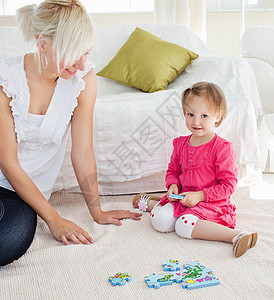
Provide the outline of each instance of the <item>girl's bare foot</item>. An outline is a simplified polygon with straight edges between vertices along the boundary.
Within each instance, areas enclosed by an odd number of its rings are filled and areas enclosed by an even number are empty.
[[[134,208],[139,208],[139,204],[141,199],[148,199],[147,206],[146,210],[144,211],[150,212],[156,204],[158,202],[161,200],[161,197],[155,196],[156,195],[146,194],[140,193],[133,198],[132,203]]]

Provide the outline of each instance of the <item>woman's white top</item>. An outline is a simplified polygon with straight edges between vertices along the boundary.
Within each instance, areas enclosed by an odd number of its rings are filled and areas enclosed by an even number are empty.
[[[17,137],[18,149],[18,159],[21,166],[36,185],[46,199],[49,199],[54,184],[61,168],[65,152],[68,135],[70,131],[71,118],[74,110],[77,105],[77,98],[82,90],[85,88],[85,82],[82,78],[95,66],[87,60],[84,71],[78,70],[72,78],[67,80],[59,78],[49,106],[45,115],[37,115],[29,113],[30,96],[29,92],[29,88],[24,67],[24,56],[5,59],[0,59],[0,84],[8,97],[13,99],[10,102]],[[8,181],[0,170],[0,186],[10,190],[14,190]]]

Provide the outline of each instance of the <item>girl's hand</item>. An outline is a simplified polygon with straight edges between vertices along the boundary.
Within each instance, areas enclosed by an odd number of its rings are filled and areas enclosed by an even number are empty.
[[[93,217],[96,222],[100,224],[114,224],[119,226],[122,225],[121,219],[127,219],[129,218],[135,220],[141,220],[141,218],[139,218],[143,215],[141,213],[137,213],[126,210],[114,210],[110,211],[101,211],[99,215]]]
[[[66,219],[62,218],[59,215],[58,218],[48,222],[48,225],[51,232],[55,239],[61,242],[66,245],[69,245],[69,241],[71,241],[76,244],[85,244],[87,245],[93,243],[93,240],[87,232],[80,227],[74,223]]]
[[[169,201],[178,201],[178,199],[170,198],[169,195],[172,194],[178,194],[178,186],[175,184],[171,184],[169,188],[167,194],[167,198],[168,196]]]
[[[193,207],[199,203],[199,202],[204,201],[204,194],[202,190],[201,191],[195,192],[186,192],[179,194],[185,197],[184,198],[180,200],[181,204],[187,207]]]

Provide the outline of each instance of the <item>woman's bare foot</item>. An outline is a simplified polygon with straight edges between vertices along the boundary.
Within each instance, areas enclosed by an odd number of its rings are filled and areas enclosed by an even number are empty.
[[[132,203],[134,208],[139,208],[139,205],[140,201],[142,198],[143,196],[143,199],[149,199],[146,210],[143,210],[149,212],[150,212],[156,204],[158,202],[161,200],[161,197],[155,196],[156,195],[146,194],[140,193],[133,198]]]

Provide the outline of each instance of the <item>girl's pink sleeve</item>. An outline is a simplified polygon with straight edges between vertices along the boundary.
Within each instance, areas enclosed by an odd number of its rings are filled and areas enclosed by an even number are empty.
[[[216,163],[215,165],[217,184],[208,188],[203,189],[205,197],[205,202],[212,202],[225,199],[230,197],[236,189],[237,181],[237,173],[236,158],[236,154],[231,143],[227,142],[223,143],[216,152]]]
[[[173,140],[173,150],[166,174],[166,188],[169,189],[169,186],[172,184],[176,184],[178,187],[180,191],[181,189],[181,187],[179,177],[181,173],[181,168],[179,162],[179,138],[177,138]]]

